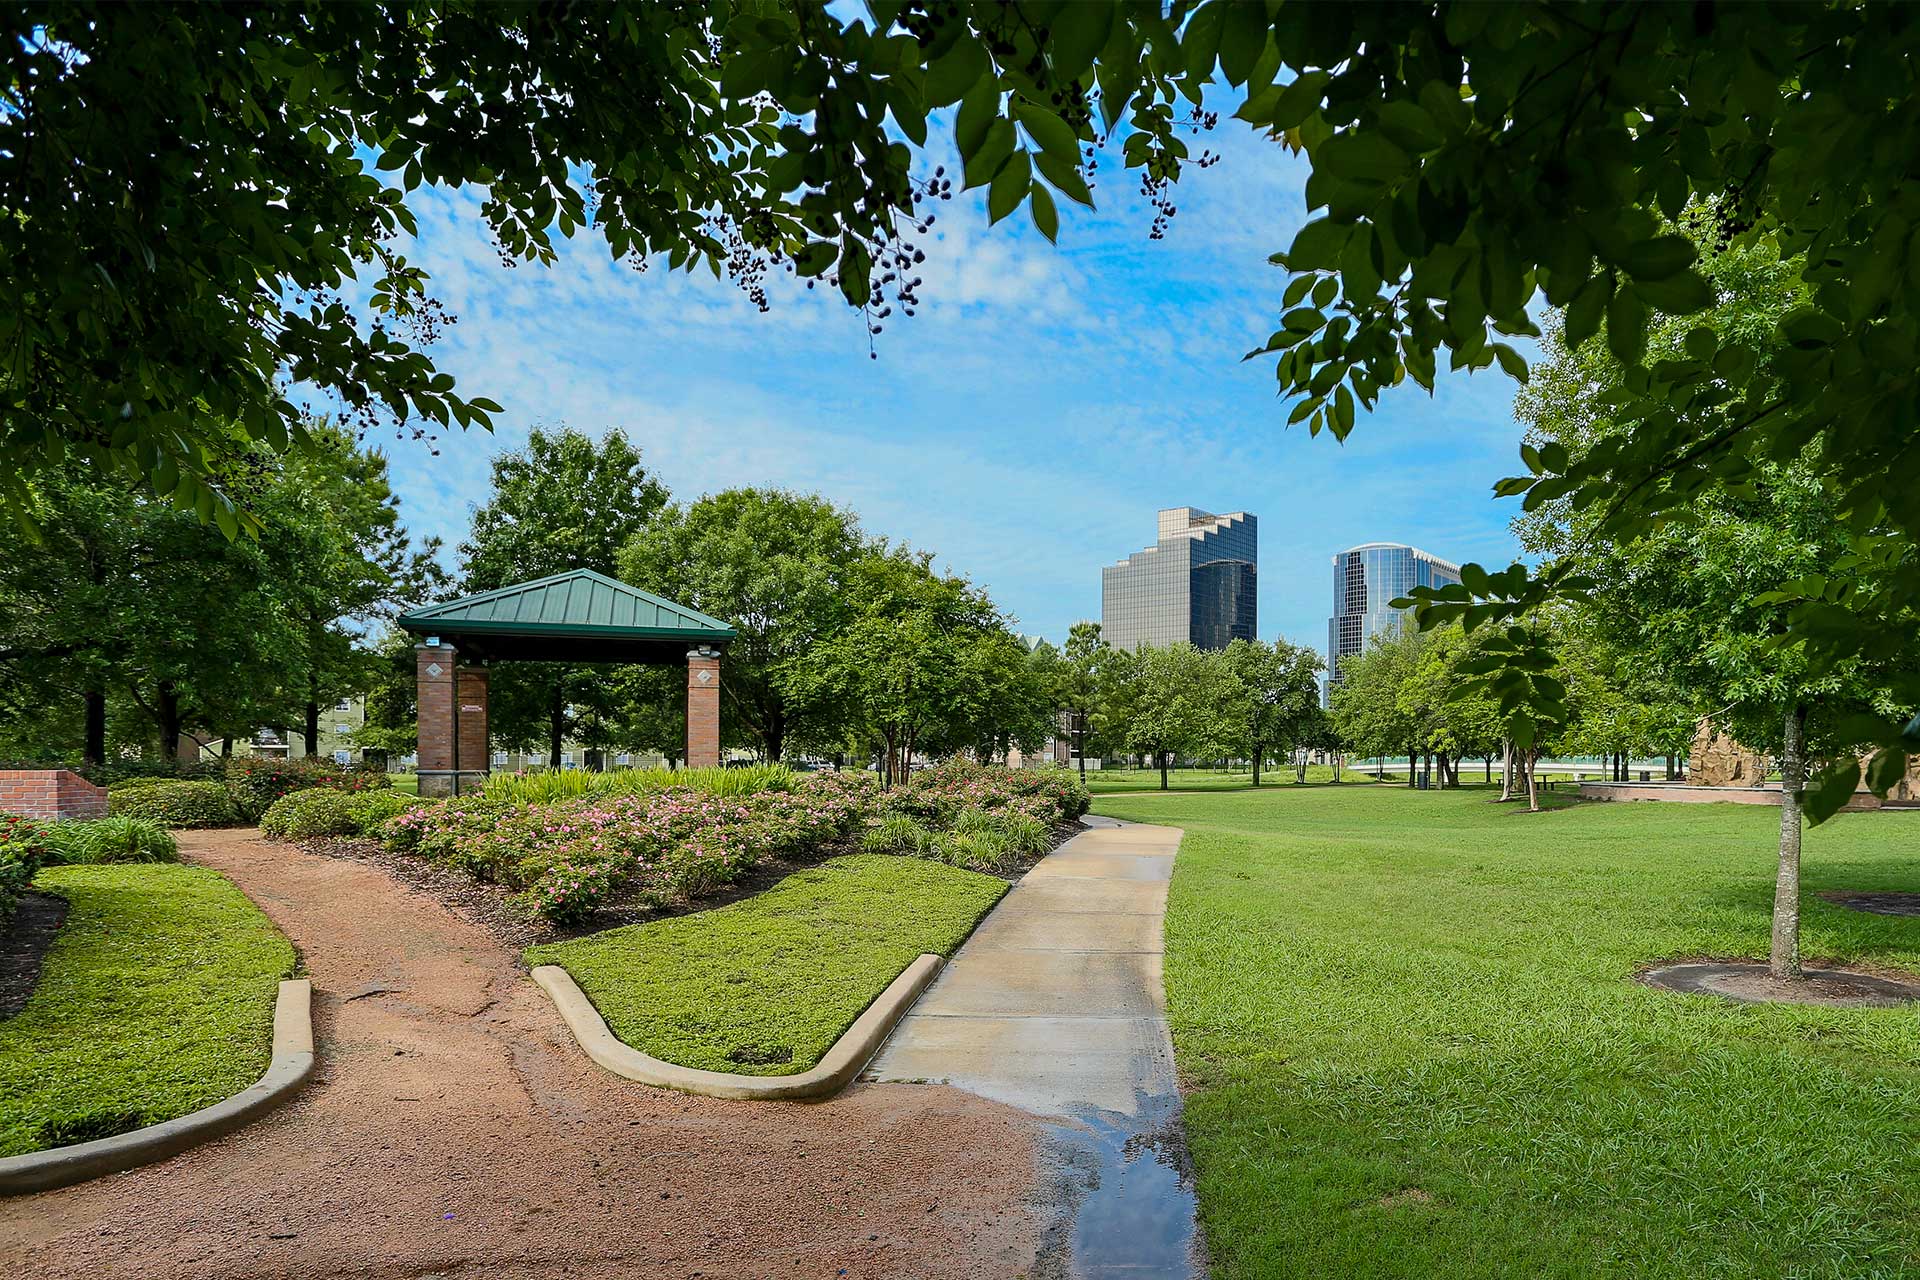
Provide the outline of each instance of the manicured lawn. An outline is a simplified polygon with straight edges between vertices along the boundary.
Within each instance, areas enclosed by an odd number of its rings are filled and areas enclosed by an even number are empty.
[[[1168,771],[1169,789],[1215,791],[1252,790],[1251,769],[1231,770],[1181,768]],[[1160,788],[1159,770],[1108,769],[1088,772],[1086,776],[1089,791],[1098,794]],[[1270,766],[1262,769],[1261,788],[1294,786],[1295,772],[1291,765]],[[1331,783],[1333,770],[1327,766],[1313,765],[1307,771],[1308,784]],[[1349,783],[1372,785],[1375,779],[1349,770],[1342,770],[1343,785]]]
[[[400,773],[390,775],[390,781],[391,787],[394,791],[410,795],[418,795],[419,776],[414,773]]]
[[[951,954],[1009,887],[996,878],[908,856],[859,855],[836,858],[792,875],[762,894],[709,911],[619,928],[571,941],[528,949],[528,965],[559,964],[568,970],[622,1041],[660,1059],[689,1067],[763,1075],[791,1074],[810,1068],[908,963],[923,953]]]
[[[43,870],[34,883],[69,899],[70,912],[48,955],[32,997],[18,1016],[0,1023],[0,1157],[100,1137],[183,1115],[236,1093],[257,1078],[269,1061],[276,984],[295,967],[293,948],[229,881],[209,870],[175,865],[66,866]]]
[[[1442,793],[1354,787],[1099,800],[1096,812],[1185,827],[1166,923],[1166,983],[1204,1223],[1217,1277],[1854,1277],[1920,1273],[1920,1015],[1913,1010],[1850,1011],[1741,1005],[1656,991],[1627,980],[1644,963],[1681,955],[1765,955],[1778,811],[1733,805],[1583,804],[1536,816],[1489,804],[1486,791]],[[1920,890],[1920,812],[1848,815],[1806,837],[1806,954],[1920,971],[1920,921],[1849,912],[1813,896],[1818,889]]]

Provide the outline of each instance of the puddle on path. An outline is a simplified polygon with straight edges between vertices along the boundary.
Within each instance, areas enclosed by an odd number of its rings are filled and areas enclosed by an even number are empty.
[[[1142,1097],[1135,1116],[1096,1110],[1076,1111],[1047,1127],[1055,1170],[1059,1215],[1045,1235],[1035,1276],[1048,1280],[1116,1280],[1120,1277],[1188,1280],[1205,1274],[1200,1265],[1192,1178],[1181,1129],[1179,1097]]]

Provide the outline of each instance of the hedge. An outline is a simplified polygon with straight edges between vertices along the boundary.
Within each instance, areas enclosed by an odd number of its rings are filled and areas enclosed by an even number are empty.
[[[195,781],[155,782],[146,785],[107,791],[109,815],[146,819],[168,828],[211,827],[233,825],[240,819],[233,799],[219,783]]]

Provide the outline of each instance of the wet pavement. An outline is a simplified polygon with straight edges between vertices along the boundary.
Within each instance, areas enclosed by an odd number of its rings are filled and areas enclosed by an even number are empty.
[[[1035,1277],[1190,1277],[1202,1275],[1191,1176],[1182,1137],[1180,1100],[1164,1009],[1161,926],[1180,831],[1090,818],[1087,829],[1035,866],[976,931],[896,1031],[863,1079],[944,1082],[1045,1119],[1043,1192],[1051,1209]]]

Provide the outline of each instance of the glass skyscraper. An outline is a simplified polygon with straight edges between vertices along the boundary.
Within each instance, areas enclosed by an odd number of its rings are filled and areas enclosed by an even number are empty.
[[[1126,649],[1189,642],[1203,649],[1223,649],[1235,638],[1255,639],[1257,628],[1257,518],[1244,512],[1217,515],[1189,507],[1159,510],[1157,543],[1102,571],[1102,636],[1110,645]]]
[[[1360,545],[1332,557],[1333,612],[1329,622],[1327,693],[1338,681],[1340,660],[1362,652],[1376,635],[1399,635],[1406,621],[1403,610],[1394,609],[1389,602],[1419,586],[1439,586],[1461,581],[1458,566],[1407,545],[1377,542]]]

